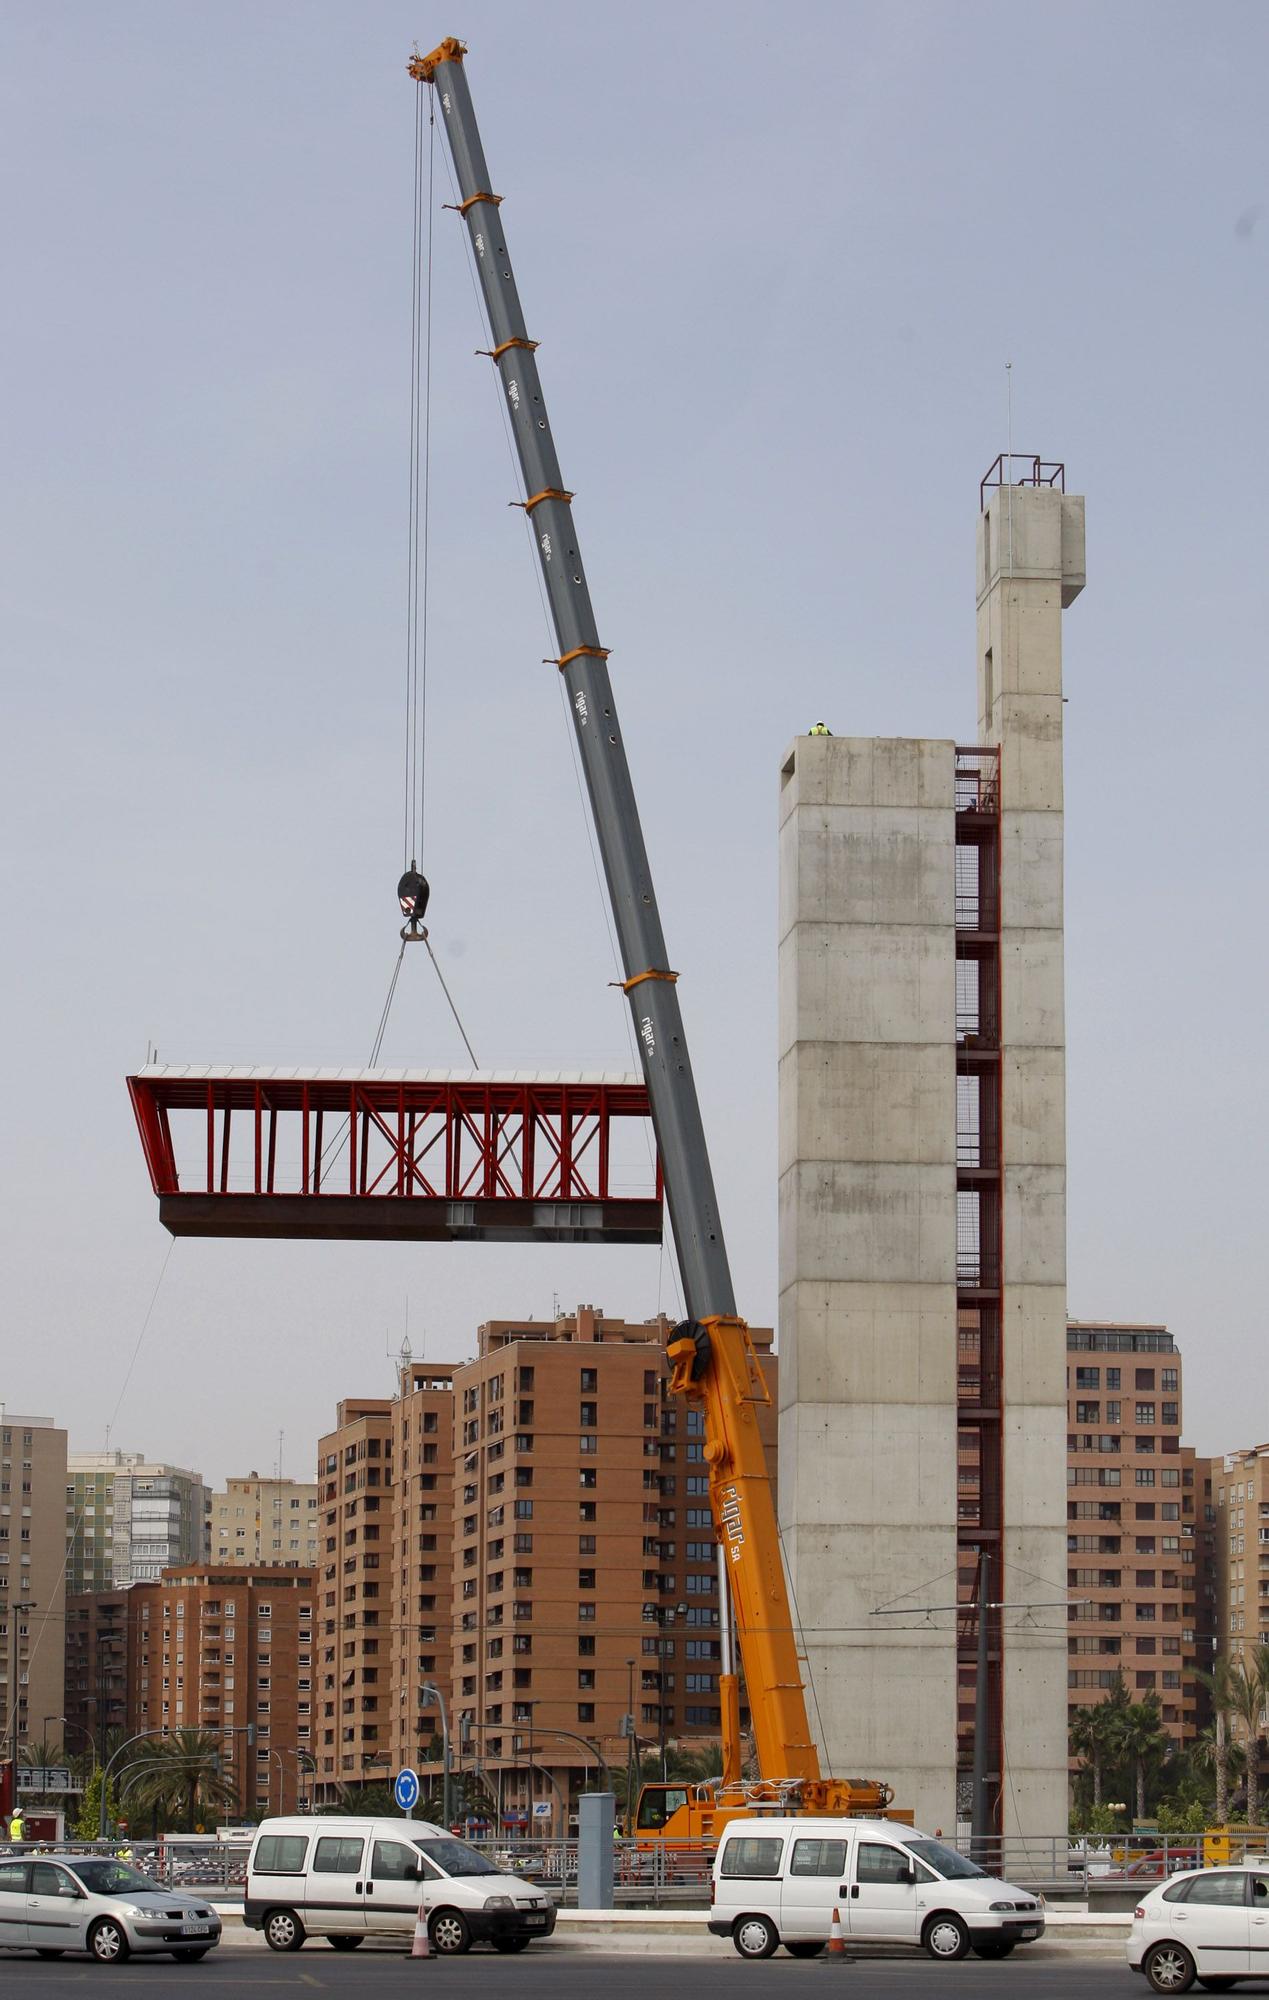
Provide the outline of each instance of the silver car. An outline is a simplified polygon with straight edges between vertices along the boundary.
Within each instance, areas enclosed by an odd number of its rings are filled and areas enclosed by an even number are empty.
[[[42,1958],[55,1959],[69,1951],[85,1952],[101,1963],[117,1963],[134,1953],[165,1952],[180,1961],[200,1960],[220,1939],[222,1926],[218,1914],[199,1894],[179,1895],[159,1886],[131,1865],[106,1855],[56,1854],[32,1857],[0,1859],[0,1949],[33,1950]]]

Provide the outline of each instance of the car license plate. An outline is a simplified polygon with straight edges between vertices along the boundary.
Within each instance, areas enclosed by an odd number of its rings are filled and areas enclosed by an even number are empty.
[[[181,1934],[190,1936],[201,1935],[207,1935],[210,1927],[205,1923],[186,1923],[181,1926]]]
[[[544,1927],[546,1922],[546,1918],[544,1914],[530,1914],[525,1919],[526,1927]]]
[[[1037,1937],[1039,1933],[1038,1926],[1024,1926],[1021,1931],[1021,1935],[1024,1939]]]

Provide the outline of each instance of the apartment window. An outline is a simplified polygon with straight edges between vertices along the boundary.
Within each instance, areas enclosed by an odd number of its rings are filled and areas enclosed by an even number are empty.
[[[592,1603],[578,1603],[578,1622],[594,1622],[596,1615],[596,1605]]]
[[[1155,1421],[1155,1406],[1153,1402],[1136,1402],[1135,1407],[1135,1422],[1138,1427],[1154,1426]]]
[[[582,1468],[579,1473],[579,1484],[584,1489],[595,1489],[597,1485],[597,1471],[593,1468]]]
[[[585,1433],[579,1437],[579,1450],[582,1455],[598,1455],[598,1436],[593,1433]]]
[[[529,1500],[517,1500],[514,1504],[514,1518],[519,1519],[533,1519],[533,1502]]]
[[[589,1401],[583,1401],[580,1405],[578,1430],[592,1430],[597,1428],[597,1404]]]
[[[594,1554],[597,1550],[597,1538],[593,1535],[580,1535],[579,1540],[579,1554]]]
[[[1161,1372],[1161,1389],[1165,1392],[1176,1392],[1179,1387],[1179,1371],[1175,1368],[1164,1368]]]
[[[533,1549],[533,1533],[517,1532],[513,1537],[513,1552],[518,1553],[531,1553]]]
[[[579,1519],[584,1522],[595,1522],[597,1518],[597,1504],[592,1501],[581,1501],[579,1505]]]
[[[1134,1476],[1135,1484],[1139,1487],[1153,1487],[1155,1483],[1155,1472],[1153,1468],[1147,1468],[1137,1467]]]
[[[586,1635],[579,1635],[578,1642],[578,1653],[580,1657],[591,1657],[595,1655],[596,1647],[596,1641],[594,1636]]]
[[[597,1390],[597,1370],[590,1368],[583,1368],[580,1372],[579,1386],[582,1393],[593,1392]],[[593,1415],[589,1422],[594,1423]],[[587,1419],[583,1419],[584,1424]]]
[[[532,1486],[534,1482],[533,1468],[527,1467],[521,1467],[517,1466],[514,1473],[514,1485],[519,1488],[524,1488]]]
[[[1161,1421],[1163,1425],[1174,1427],[1179,1425],[1179,1403],[1166,1401],[1162,1404],[1161,1413]]]
[[[577,1718],[579,1722],[588,1723],[593,1722],[595,1717],[595,1704],[588,1702],[582,1702],[577,1705]]]
[[[580,1690],[594,1689],[596,1682],[596,1674],[594,1669],[579,1669],[577,1675],[577,1683]]]

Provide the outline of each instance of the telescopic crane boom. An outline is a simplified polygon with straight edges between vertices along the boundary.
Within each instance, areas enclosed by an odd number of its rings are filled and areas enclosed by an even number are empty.
[[[671,1387],[702,1405],[713,1516],[724,1547],[759,1768],[765,1781],[796,1784],[810,1809],[843,1810],[843,1781],[822,1780],[808,1722],[772,1497],[755,1410],[768,1396],[745,1323],[738,1315],[676,985],[664,939],[604,648],[592,609],[571,504],[556,454],[535,356],[516,289],[500,212],[482,148],[463,63],[466,47],[453,37],[407,65],[413,77],[434,87],[459,187],[458,210],[466,225],[492,337],[491,358],[499,376],[525,487],[524,508],[530,517],[574,727],[620,948],[624,986],[640,1049],[689,1319],[670,1342]],[[874,1810],[889,1789],[872,1786]]]

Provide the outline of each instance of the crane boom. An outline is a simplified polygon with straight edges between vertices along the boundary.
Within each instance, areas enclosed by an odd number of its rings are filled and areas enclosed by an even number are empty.
[[[523,481],[539,559],[619,942],[624,978],[648,1091],[689,1319],[670,1342],[671,1388],[702,1406],[713,1518],[723,1546],[760,1770],[765,1780],[800,1785],[803,1798],[820,1810],[848,1808],[849,1783],[822,1779],[809,1727],[774,1507],[756,1411],[769,1397],[745,1323],[738,1315],[676,985],[669,963],[607,663],[588,592],[568,489],[563,484],[535,358],[535,342],[529,339],[463,66],[465,45],[451,38],[407,66],[417,81],[434,86],[459,190],[458,209],[466,224]],[[719,1690],[724,1712],[735,1715],[735,1683]],[[733,1721],[727,1777],[736,1777]],[[868,1798],[877,1803],[886,1787],[874,1786]]]
[[[518,294],[463,67],[464,45],[450,38],[429,56],[412,59],[409,73],[435,86],[493,343],[492,348],[516,447],[538,554],[619,943],[625,985],[646,1078],[669,1211],[688,1309],[694,1316],[735,1313],[734,1294],[675,982],[671,971],[607,664],[593,612],[568,492],[564,486],[539,377]]]

